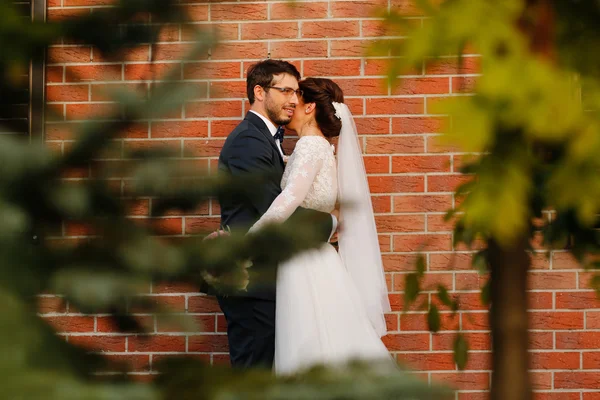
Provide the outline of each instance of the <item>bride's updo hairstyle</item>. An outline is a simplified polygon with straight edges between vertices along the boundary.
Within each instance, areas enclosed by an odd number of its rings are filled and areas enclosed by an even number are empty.
[[[339,136],[342,124],[340,120],[335,115],[335,109],[332,102],[344,103],[343,92],[339,86],[330,79],[322,78],[307,78],[299,82],[299,87],[303,92],[302,97],[305,103],[316,103],[315,118],[317,123],[321,131],[325,137],[330,138]]]

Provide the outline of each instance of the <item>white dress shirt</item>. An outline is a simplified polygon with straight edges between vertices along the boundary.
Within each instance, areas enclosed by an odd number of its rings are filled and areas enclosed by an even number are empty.
[[[276,133],[278,128],[267,118],[254,110],[249,110],[263,120],[273,137]],[[337,218],[331,213],[332,221],[332,231],[329,238],[330,239],[336,231],[338,223]],[[275,140],[278,149],[282,157],[285,158],[283,151],[281,147],[281,144],[279,140]]]

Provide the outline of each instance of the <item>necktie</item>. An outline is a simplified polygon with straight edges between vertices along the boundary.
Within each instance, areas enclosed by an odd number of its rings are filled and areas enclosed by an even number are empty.
[[[283,142],[284,138],[285,129],[283,126],[279,126],[274,136],[275,141],[276,140],[279,140],[280,144]]]

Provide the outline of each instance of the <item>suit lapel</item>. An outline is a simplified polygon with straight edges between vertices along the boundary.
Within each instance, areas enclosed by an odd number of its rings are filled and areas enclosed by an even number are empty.
[[[248,112],[246,115],[245,120],[249,121],[253,125],[265,136],[275,151],[278,156],[281,166],[284,167],[285,165],[283,159],[273,136],[269,130],[267,126],[261,118],[252,112]]]

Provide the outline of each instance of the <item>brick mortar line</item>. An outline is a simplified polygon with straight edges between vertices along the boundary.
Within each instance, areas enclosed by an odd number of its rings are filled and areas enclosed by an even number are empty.
[[[47,82],[46,87],[61,87],[89,85],[92,86],[108,86],[126,83],[126,84],[163,83],[238,83],[246,82],[244,78],[186,78],[175,80],[122,79],[108,80],[98,80],[90,78],[76,81],[54,82]],[[369,100],[373,99],[377,100],[423,98],[424,99],[473,97],[474,93],[417,93],[413,94],[392,94],[388,95],[384,94],[352,95],[344,96],[350,100]],[[208,100],[231,101],[248,101],[245,97],[216,97],[211,98],[194,99],[187,102],[207,102]],[[372,80],[386,79],[385,77],[359,76],[340,76],[330,75],[340,81],[351,81],[359,79]],[[361,114],[353,116],[389,116],[391,117],[404,114],[394,114]],[[408,114],[411,115],[418,115],[447,116],[447,114],[427,113],[422,113]],[[406,79],[419,79],[407,76]],[[439,78],[446,78],[446,75]]]
[[[69,62],[69,61],[54,63],[48,63],[47,67],[55,67],[60,66],[64,67],[81,66],[93,67],[94,66],[110,66],[119,65],[123,66],[134,65],[167,64],[184,64],[211,63],[215,64],[222,63],[240,62],[240,59],[227,59],[209,60],[174,61],[170,60],[140,61],[122,61],[117,63],[103,62]],[[450,73],[446,74],[416,74],[398,75],[400,81],[404,78],[445,78],[452,77],[456,78],[473,77],[481,77],[481,74],[471,73]],[[350,61],[363,60],[365,57],[346,57],[342,56],[330,57],[323,56],[318,58],[287,58],[287,60],[294,61]],[[329,75],[339,80],[360,78],[367,79],[386,79],[388,75],[378,74],[363,74],[361,75]],[[220,80],[230,81],[232,80],[243,81],[246,79],[241,76],[238,78],[210,78],[202,79],[203,81]],[[245,59],[244,61],[248,63],[253,63],[257,60],[262,60],[262,58],[257,59]],[[441,94],[453,95],[464,94],[453,92],[445,92]],[[133,81],[131,82],[149,82],[152,80],[141,80]],[[351,98],[364,97],[362,96],[348,96]],[[186,81],[189,79],[180,79]],[[160,80],[155,81],[160,83]],[[51,81],[46,84],[51,84]]]
[[[38,313],[37,316],[44,318],[64,317],[79,318],[107,318],[111,315],[99,314],[90,314],[50,312],[51,313]],[[579,310],[567,309],[527,309],[528,314],[546,314],[550,311],[565,314],[584,314],[587,312],[599,313],[600,309]],[[600,332],[600,328],[571,328],[535,329],[532,328],[528,331],[535,332],[543,332],[552,331],[563,332],[567,331],[572,332]],[[221,316],[224,314],[220,311],[208,312],[193,312],[186,309],[186,311],[174,312],[173,315],[184,316]],[[386,314],[393,315],[422,316],[426,316],[428,312],[411,311],[407,312],[401,311],[392,311]],[[490,312],[485,309],[475,309],[473,310],[461,310],[460,314],[467,314],[471,315],[476,314],[484,315]],[[479,290],[465,291],[461,291],[449,290],[450,293],[457,294],[478,294]],[[159,314],[139,314],[135,313],[134,316],[139,317],[157,317]],[[470,329],[469,332],[489,332],[489,329]],[[442,310],[439,314],[446,315],[453,315],[451,311]],[[421,332],[432,333],[427,330],[410,330],[410,332]],[[180,297],[184,295],[176,293],[169,297]],[[421,293],[435,294],[435,291],[424,291]],[[398,292],[392,292],[392,294],[404,293],[400,291]],[[187,293],[192,297],[198,297],[193,294]],[[133,333],[122,333],[125,335],[129,335]],[[600,348],[593,350],[600,351]],[[404,332],[401,328],[399,332]]]
[[[447,114],[435,114],[422,112],[424,113],[403,113],[385,114],[381,113],[377,114],[374,113],[354,115],[355,118],[363,119],[364,118],[400,118],[413,117],[417,118],[428,117],[438,118],[442,119],[448,116]],[[415,95],[382,96],[378,97],[372,96],[359,98],[348,96],[351,100],[362,99],[368,100],[397,99],[421,99],[434,97],[441,98],[448,98],[471,97],[470,95],[438,96],[431,94],[417,94]],[[76,82],[60,83],[48,85],[48,87],[91,86],[104,86],[145,83],[145,81],[133,82],[135,81],[108,81],[97,84],[91,83],[87,82]],[[91,100],[71,101],[64,100],[60,101],[49,101],[48,104],[120,104],[116,101],[108,100]],[[213,101],[240,101],[244,102],[247,100],[242,98],[220,97],[202,97],[202,98],[191,100],[186,102],[200,103]],[[234,117],[203,117],[207,119],[218,118],[241,118],[242,116]],[[180,81],[178,82],[163,82],[166,83],[186,83],[186,81]],[[429,134],[442,134],[433,132]],[[196,83],[206,83],[204,82],[193,82]],[[395,135],[405,135],[399,133]]]
[[[369,39],[368,37],[332,37],[328,38],[287,38],[275,39],[271,38],[267,39],[239,39],[223,40],[217,43],[221,44],[238,44],[269,43],[300,42],[310,42],[353,41]],[[298,60],[302,59],[309,60],[337,59],[344,60],[354,60],[358,59],[363,60],[368,64],[369,61],[379,61],[392,60],[398,57],[390,56],[376,56],[356,55],[347,54],[349,55],[338,55],[327,58],[323,56],[287,57],[291,60]],[[50,49],[73,48],[89,49],[91,51],[95,49],[88,44],[64,43],[56,43],[49,46]],[[190,45],[198,43],[198,41],[167,41],[165,42],[145,43],[140,46],[147,46],[149,50],[152,45]],[[182,62],[204,62],[202,61],[223,62],[227,59],[215,59],[211,60],[205,59],[198,60],[156,60],[155,62],[177,61]],[[458,56],[448,55],[431,58],[429,61],[433,62],[437,60],[441,61],[448,60],[456,60]],[[98,63],[110,63],[114,64],[126,62],[127,63],[140,63],[143,61],[137,60],[131,60],[127,61],[98,61]],[[482,59],[481,55],[474,53],[462,54],[462,58]],[[248,62],[253,59],[243,58],[231,59],[236,62]],[[374,41],[378,37],[373,37]],[[218,45],[213,48],[217,49]],[[483,75],[479,72],[478,75]],[[150,62],[149,60],[144,62]]]
[[[86,337],[90,336],[97,337],[120,337],[124,338],[137,337],[147,337],[148,339],[159,336],[179,337],[200,336],[216,336],[223,337],[227,335],[227,332],[199,331],[181,332],[183,331],[167,332],[153,332],[145,334],[129,333],[99,332],[90,331],[88,332],[57,332],[57,336],[68,337]]]
[[[233,59],[209,59],[187,60],[177,60],[173,59],[157,60],[152,61],[148,60],[140,60],[106,61],[71,62],[67,61],[63,62],[48,63],[47,66],[70,65],[90,65],[141,64],[147,64],[154,63],[158,64],[165,63],[180,63],[184,64],[195,63],[230,63],[234,62],[239,63],[253,63],[257,59],[263,60],[261,58],[237,58]],[[392,58],[385,58],[367,57],[363,55],[356,56],[354,55],[338,55],[329,57],[325,56],[287,57],[287,60],[296,61],[304,60],[305,61],[323,61],[327,60],[336,61],[349,61],[364,60],[367,64],[371,61],[381,61],[392,60]],[[482,73],[467,72],[460,74],[427,74],[423,72],[418,74],[399,75],[402,76],[414,76],[418,77],[429,76],[446,76],[450,75],[463,76],[482,76]],[[89,48],[89,46],[81,45],[54,45],[49,47],[50,49]],[[168,42],[171,44],[185,44],[188,42]],[[248,40],[247,44],[255,43],[255,40]],[[236,40],[231,43],[244,43]],[[480,58],[477,56],[469,56],[472,58]],[[387,75],[375,75],[384,77]],[[436,60],[443,60],[442,57]],[[192,44],[196,42],[189,42]]]
[[[403,355],[411,355],[428,354],[433,353],[437,355],[441,354],[445,354],[449,355],[454,353],[452,351],[444,350],[401,351],[392,350],[390,352],[400,356]],[[115,355],[129,355],[133,354],[150,355],[157,353],[157,352],[140,351],[132,352],[122,351],[124,352],[114,351],[107,351],[100,354]],[[469,350],[469,353],[478,354],[492,354],[491,350]],[[189,353],[208,354],[229,354],[226,352],[207,352],[195,351]],[[580,371],[572,369],[563,368],[561,369],[551,369],[558,371],[569,371],[567,372]],[[465,370],[465,372],[492,371],[490,370],[482,370],[473,369],[469,370]],[[571,353],[576,354],[576,352],[548,351],[544,353],[554,353],[558,352],[563,353]],[[583,371],[588,371],[592,372],[597,370],[600,371],[600,368],[596,368],[592,369],[580,369]],[[535,371],[549,371],[546,369],[529,369]],[[173,351],[170,353],[179,353]],[[165,352],[158,352],[161,353],[167,353]]]
[[[96,66],[117,66],[140,65],[171,64],[175,65],[200,64],[241,63],[254,63],[253,59],[239,60],[241,59],[229,60],[210,60],[206,59],[198,60],[174,60],[167,59],[151,61],[148,60],[142,61],[137,60],[113,62],[108,61],[102,62],[98,61],[84,62],[69,62],[69,61],[46,64],[50,67],[62,66],[66,67],[77,66],[85,66],[89,67]],[[368,65],[368,61],[374,59],[358,56],[336,56],[332,57],[326,57],[288,58],[288,60],[295,61],[312,61],[316,62],[323,61],[355,61],[364,60]],[[410,74],[398,75],[398,79],[407,78],[436,78],[459,77],[481,77],[483,74],[473,73],[450,73],[446,74]],[[379,78],[384,79],[388,76],[384,74],[365,74],[363,70],[362,75],[330,75],[341,80],[354,77],[365,78]],[[227,80],[230,78],[207,78],[204,80],[219,79]],[[241,74],[240,77],[233,79],[242,81],[245,79]],[[450,91],[442,93],[451,95],[457,93]],[[68,47],[58,47],[62,49]]]
[[[169,141],[174,142],[178,140],[189,141],[209,140],[214,142],[226,139],[223,137],[180,137],[175,138],[163,137],[147,138],[140,138],[136,140],[146,140],[158,142],[163,141]],[[386,173],[368,174],[368,176],[378,177],[401,176],[450,176],[461,175],[457,173],[445,173],[424,172],[420,173]],[[431,195],[447,195],[455,192],[425,191],[414,192],[392,193],[398,196]],[[430,156],[438,153],[399,153],[391,155],[394,157],[421,157]],[[188,156],[182,157],[171,157],[170,160],[207,159],[217,159],[219,156]],[[98,158],[93,161],[120,161],[135,160],[132,158],[123,158]],[[76,140],[63,140],[57,139],[46,141],[49,143],[72,143]],[[416,213],[443,213],[446,211],[416,211]],[[373,196],[389,196],[389,193],[381,193],[377,192],[370,195]],[[121,178],[115,177],[108,179],[115,180],[120,179],[131,180],[131,177],[125,177]],[[64,178],[64,180],[83,180],[86,178]],[[123,143],[133,143],[133,140],[129,139]],[[379,154],[368,154],[365,156],[379,156]],[[391,213],[381,213],[386,215]]]

